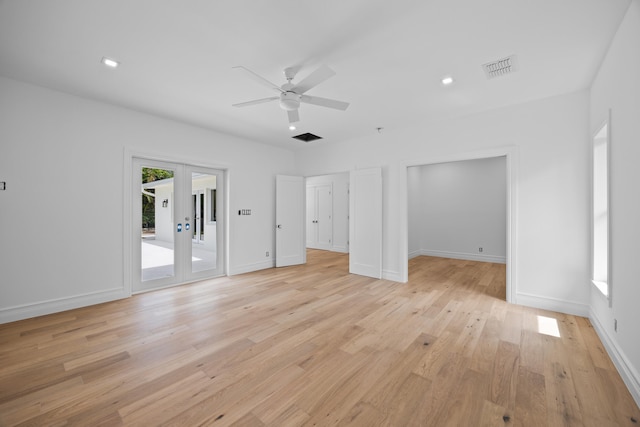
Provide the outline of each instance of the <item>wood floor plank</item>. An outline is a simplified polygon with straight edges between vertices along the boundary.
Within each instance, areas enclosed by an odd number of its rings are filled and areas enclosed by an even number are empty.
[[[544,375],[530,371],[520,365],[518,372],[518,377],[514,416],[516,426],[541,426],[546,424],[548,418],[546,392]]]
[[[488,399],[492,402],[503,407],[510,409],[512,412],[515,407],[520,353],[520,347],[507,341],[500,341],[490,378],[491,378],[489,386]]]
[[[359,426],[536,426],[541,425],[634,426],[640,418],[640,413],[588,319],[505,303],[505,265],[419,256],[409,261],[409,282],[404,284],[348,274],[348,254],[308,250],[308,264],[213,279],[138,295],[131,298],[8,324],[0,325],[0,426],[124,426],[137,425],[302,426],[348,425]]]

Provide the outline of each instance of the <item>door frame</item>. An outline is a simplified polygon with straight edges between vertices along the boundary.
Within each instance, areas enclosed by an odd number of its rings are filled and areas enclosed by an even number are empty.
[[[201,158],[194,158],[131,147],[124,147],[123,160],[123,192],[124,196],[123,205],[123,280],[125,296],[130,296],[134,293],[132,289],[133,277],[133,267],[132,257],[134,246],[132,235],[135,222],[133,217],[132,202],[133,168],[133,158],[141,158],[153,161],[174,163],[219,170],[223,172],[223,191],[222,195],[224,220],[221,227],[223,244],[218,248],[223,250],[221,261],[222,269],[222,276],[229,276],[229,194],[231,170],[227,164],[203,163]],[[187,282],[171,284],[167,287],[182,285]],[[194,280],[203,280],[198,278]]]
[[[469,160],[474,160],[506,156],[506,185],[507,189],[506,224],[507,241],[506,246],[506,302],[515,303],[517,299],[516,263],[517,199],[517,155],[518,151],[516,145],[492,149],[482,150],[464,153],[452,154],[447,156],[426,158],[402,162],[400,169],[399,207],[400,211],[400,249],[401,253],[400,272],[400,278],[402,282],[408,282],[408,265],[409,261],[408,250],[408,183],[407,174],[410,167]]]

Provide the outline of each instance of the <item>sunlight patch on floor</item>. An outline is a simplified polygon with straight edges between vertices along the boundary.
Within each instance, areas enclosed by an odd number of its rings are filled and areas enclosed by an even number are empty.
[[[560,334],[558,324],[556,319],[548,317],[537,315],[538,327],[538,332],[543,334],[560,338]]]

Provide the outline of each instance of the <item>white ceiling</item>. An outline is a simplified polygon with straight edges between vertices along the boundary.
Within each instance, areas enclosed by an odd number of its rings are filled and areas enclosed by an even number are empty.
[[[174,119],[294,150],[307,144],[291,139],[286,113],[274,102],[236,109],[233,104],[275,94],[232,67],[242,64],[277,84],[284,84],[283,68],[299,67],[297,81],[322,64],[330,65],[338,74],[307,93],[351,102],[346,112],[305,104],[300,107],[301,120],[295,133],[312,132],[325,138],[320,143],[334,143],[375,133],[378,126],[388,130],[448,118],[569,92],[588,87],[631,0],[179,0],[0,0],[0,75]],[[503,78],[488,80],[480,65],[513,54],[517,55],[520,70]],[[114,71],[99,63],[104,55],[122,62]],[[444,75],[452,75],[456,83],[445,88],[440,81]]]

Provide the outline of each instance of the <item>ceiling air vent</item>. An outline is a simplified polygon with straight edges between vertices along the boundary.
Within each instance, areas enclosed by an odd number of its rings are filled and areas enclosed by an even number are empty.
[[[499,77],[515,72],[517,69],[517,63],[515,54],[511,56],[487,63],[482,66],[488,79]]]
[[[291,137],[308,143],[319,139],[322,139],[322,137],[309,133],[304,133]]]

